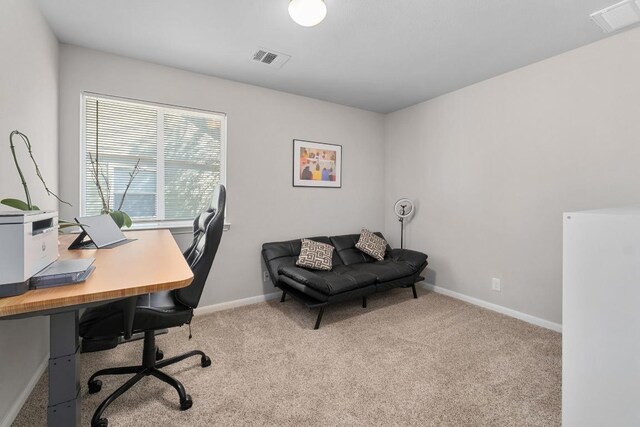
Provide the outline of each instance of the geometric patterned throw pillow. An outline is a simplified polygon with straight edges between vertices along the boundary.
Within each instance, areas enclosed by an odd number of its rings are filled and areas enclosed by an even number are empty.
[[[302,239],[302,246],[300,254],[295,264],[299,266],[311,269],[328,271],[332,269],[332,256],[334,248],[332,245],[322,243],[307,239]]]
[[[374,234],[370,231],[363,228],[359,239],[355,247],[361,251],[371,256],[377,260],[380,261],[384,260],[386,250],[387,242],[382,238]]]

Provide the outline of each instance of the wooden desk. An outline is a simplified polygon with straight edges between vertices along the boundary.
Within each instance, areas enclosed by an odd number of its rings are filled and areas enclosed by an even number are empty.
[[[61,259],[74,259],[95,257],[95,270],[85,283],[38,290],[31,290],[20,296],[0,298],[0,318],[19,318],[50,314],[49,404],[48,409],[48,426],[65,426],[80,425],[79,341],[78,330],[80,309],[103,302],[154,292],[181,288],[190,284],[193,279],[193,275],[170,232],[166,230],[149,230],[125,233],[128,238],[137,240],[109,249],[67,250],[75,236],[69,235],[60,236],[59,250]]]

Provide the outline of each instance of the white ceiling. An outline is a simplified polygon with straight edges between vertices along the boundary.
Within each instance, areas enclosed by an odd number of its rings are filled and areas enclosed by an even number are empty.
[[[589,14],[612,4],[618,0],[327,0],[328,14],[324,22],[315,27],[305,28],[297,25],[288,16],[286,0],[37,0],[43,13],[61,42],[77,45],[197,72],[384,113],[414,104],[606,37],[590,20]],[[281,69],[273,69],[251,61],[252,52],[261,46],[291,55],[292,59]]]

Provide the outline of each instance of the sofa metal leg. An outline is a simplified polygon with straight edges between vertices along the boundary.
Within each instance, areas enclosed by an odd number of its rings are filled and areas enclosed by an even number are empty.
[[[365,296],[363,296],[362,301],[362,308],[366,308],[367,306],[367,297]]]
[[[324,312],[325,306],[321,307],[315,324],[314,330],[315,330],[319,329],[322,318]]]
[[[283,290],[282,296],[280,301],[281,303],[285,301],[286,296],[286,292],[284,291]]]
[[[418,298],[415,284],[413,284],[412,287],[413,295],[414,299],[417,299]]]

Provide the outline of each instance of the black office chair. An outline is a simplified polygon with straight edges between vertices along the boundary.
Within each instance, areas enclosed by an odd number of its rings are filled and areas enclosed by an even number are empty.
[[[83,338],[83,347],[91,347],[91,341],[101,342],[117,340],[118,337],[131,338],[132,333],[144,332],[144,345],[141,365],[103,369],[92,375],[88,381],[89,393],[96,393],[100,391],[102,384],[96,377],[107,375],[136,374],[103,401],[93,415],[91,425],[103,427],[108,425],[107,419],[102,417],[103,412],[117,398],[146,376],[151,375],[173,386],[179,394],[181,410],[187,410],[193,405],[192,399],[178,380],[161,371],[160,369],[193,356],[201,356],[201,367],[210,366],[211,360],[204,352],[196,350],[164,360],[159,361],[162,353],[156,348],[154,331],[189,324],[193,316],[193,310],[198,304],[223,233],[226,191],[224,186],[220,185],[215,189],[211,205],[195,219],[193,243],[184,253],[185,258],[194,273],[194,279],[190,285],[178,290],[154,293],[118,301],[86,310],[80,320],[80,334]]]

